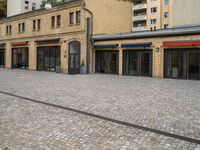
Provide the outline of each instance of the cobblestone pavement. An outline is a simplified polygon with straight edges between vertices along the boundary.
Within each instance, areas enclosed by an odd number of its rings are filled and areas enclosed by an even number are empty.
[[[98,149],[112,149],[116,150],[137,149],[143,150],[144,149],[186,149],[197,149],[198,145],[190,143],[144,131],[104,121],[79,114],[31,102],[28,102],[21,99],[7,96],[0,94],[0,141],[0,149],[15,149],[19,150],[36,149],[44,149],[48,150],[52,149],[89,149],[93,150]]]
[[[76,75],[72,76],[63,74],[57,74],[45,72],[0,69],[0,91],[10,92],[14,94],[76,109],[107,117],[147,127],[193,138],[200,139],[200,81],[188,81],[180,80],[160,79],[106,75]],[[86,148],[91,149],[99,147],[103,149],[123,149],[130,148],[167,149],[198,149],[195,144],[177,140],[163,136],[123,126],[74,113],[54,108],[46,108],[47,106],[22,101],[1,95],[0,124],[1,122],[0,136],[0,143],[3,143],[1,148],[5,148],[11,139],[11,147],[16,145],[28,148],[30,145],[37,149],[37,146],[44,145],[58,146],[60,142],[60,146],[74,146],[74,149]],[[65,133],[71,135],[70,138],[65,138]],[[94,131],[90,134],[90,128]],[[59,135],[64,136],[64,138],[60,138]]]

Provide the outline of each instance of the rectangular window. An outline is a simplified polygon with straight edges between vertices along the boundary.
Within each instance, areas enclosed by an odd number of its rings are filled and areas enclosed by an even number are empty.
[[[151,24],[156,24],[157,22],[157,20],[155,19],[151,19]]]
[[[20,34],[21,30],[21,23],[19,23],[18,26],[18,31]]]
[[[25,23],[22,23],[22,32],[25,32]]]
[[[61,15],[58,15],[57,18],[57,27],[60,27],[61,25]]]
[[[54,28],[55,28],[55,17],[54,15],[51,19],[51,27]]]
[[[74,13],[72,11],[69,15],[69,19],[70,25],[73,25],[74,23]]]
[[[156,13],[157,11],[157,7],[153,7],[152,9],[151,7],[151,13]]]
[[[165,6],[169,5],[169,0],[164,0]]]
[[[6,26],[6,34],[9,34],[9,26]]]
[[[165,12],[164,15],[165,18],[168,18],[169,14],[168,12]]]
[[[41,20],[39,18],[37,21],[37,30],[40,30],[41,24]]]
[[[164,27],[164,29],[167,29],[168,28],[168,24],[165,24]]]
[[[32,3],[32,9],[33,11],[36,10],[36,3]]]
[[[10,25],[9,28],[9,34],[13,33],[12,32],[12,25]]]
[[[81,14],[80,11],[77,11],[76,14],[76,24],[80,24],[80,19],[81,21],[80,14]]]
[[[33,20],[33,30],[36,30],[36,20]]]

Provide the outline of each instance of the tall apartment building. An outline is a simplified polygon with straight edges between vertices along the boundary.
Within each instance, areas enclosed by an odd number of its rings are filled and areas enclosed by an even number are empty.
[[[169,25],[169,0],[164,0],[164,2],[160,0],[135,0],[133,3],[133,31],[152,30],[164,28],[167,28]]]
[[[182,25],[200,24],[200,11],[198,6],[200,6],[200,1],[198,0],[146,0],[134,0],[133,3],[133,32],[138,31],[149,30],[164,29]]]
[[[20,14],[34,10],[39,9],[41,5],[41,1],[43,0],[7,0],[7,17],[8,17]]]

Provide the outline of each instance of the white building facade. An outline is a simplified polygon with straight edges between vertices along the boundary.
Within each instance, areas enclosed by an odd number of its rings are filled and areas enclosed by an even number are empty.
[[[27,12],[35,10],[40,8],[41,6],[41,1],[43,0],[7,0],[7,17],[8,17],[16,15]]]

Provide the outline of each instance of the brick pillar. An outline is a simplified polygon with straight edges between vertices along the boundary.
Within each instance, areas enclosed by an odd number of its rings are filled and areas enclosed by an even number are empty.
[[[29,69],[32,70],[37,70],[37,56],[35,55],[37,55],[36,51],[37,53],[37,48],[35,44],[35,42],[31,42],[29,46]]]
[[[152,71],[152,76],[155,77],[159,78],[163,78],[164,64],[164,50],[162,46],[160,45],[162,44],[156,44],[158,45],[154,44],[156,45],[153,49],[153,53],[152,60],[153,64],[151,65],[153,66]]]
[[[119,63],[119,75],[122,75],[123,73],[123,52],[122,48],[119,48],[119,59],[118,57]]]
[[[5,52],[5,60],[6,58],[5,65],[6,68],[11,68],[12,58],[11,54],[12,55],[11,51],[12,51],[10,43],[6,43]]]
[[[66,43],[64,42],[61,43],[60,56],[61,66],[62,70],[64,73],[68,73],[68,47]]]

